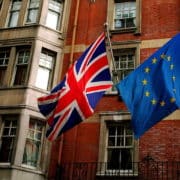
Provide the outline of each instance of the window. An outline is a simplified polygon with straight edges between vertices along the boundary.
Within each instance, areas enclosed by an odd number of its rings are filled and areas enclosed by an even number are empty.
[[[132,32],[139,34],[141,31],[141,0],[108,0],[107,19],[108,25],[111,32],[112,33]]]
[[[130,127],[130,121],[126,122],[127,121],[112,125],[111,124],[108,128],[108,145],[107,160],[108,164],[107,165],[107,169],[130,170],[132,170],[133,166],[133,149],[134,144],[133,135],[132,131]]]
[[[135,49],[131,48],[133,49],[117,49],[113,51],[114,59],[114,63],[116,71],[116,72],[113,77],[112,79],[113,79],[114,84],[115,84],[121,80],[125,78],[124,77],[128,75],[130,72],[134,70],[136,66],[135,53]],[[116,90],[114,86],[113,89],[114,90]],[[117,81],[117,77],[118,75],[118,79]]]
[[[4,80],[8,64],[9,60],[10,52],[8,49],[0,49],[0,86],[3,86],[4,84]]]
[[[42,89],[43,89],[47,90],[51,88],[50,85],[51,87],[52,79],[53,69],[54,65],[55,55],[54,53],[47,50],[43,49],[40,56],[39,65],[37,76],[36,82],[36,86]]]
[[[37,21],[39,6],[40,0],[30,0],[29,3],[28,11],[27,18],[26,22],[29,23],[36,23]]]
[[[5,116],[1,119],[3,119],[2,128],[2,133],[0,143],[0,163],[10,163],[12,159],[12,155],[15,147],[15,143],[17,130],[17,121],[16,117],[11,117]]]
[[[0,10],[1,12],[3,0],[0,0]]]
[[[36,167],[35,168],[39,166],[41,155],[42,146],[43,132],[43,124],[37,120],[31,119],[29,125],[28,135],[27,135],[25,147],[24,151],[22,164],[25,165],[32,167]]]
[[[17,54],[17,58],[15,72],[14,82],[13,85],[25,85],[28,68],[28,65],[30,57],[30,49],[20,49],[22,50],[18,50]]]
[[[115,3],[114,18],[114,29],[121,29],[134,28],[136,25],[136,2],[130,2],[132,1],[128,2],[130,1],[127,2]]]
[[[21,7],[21,0],[13,0],[12,3],[10,12],[9,19],[8,27],[16,27],[18,23],[19,15]]]
[[[138,159],[138,141],[134,139],[134,136],[131,127],[130,123],[131,117],[129,112],[125,111],[121,112],[104,112],[100,113],[100,136],[99,151],[99,155],[98,160],[99,164],[97,168],[97,175],[104,176],[104,175],[109,176],[111,175],[122,176],[138,173],[138,169],[137,165]]]
[[[47,26],[53,29],[58,30],[60,27],[59,28],[61,20],[63,11],[63,4],[62,0],[49,0],[48,15],[47,13],[46,26]]]

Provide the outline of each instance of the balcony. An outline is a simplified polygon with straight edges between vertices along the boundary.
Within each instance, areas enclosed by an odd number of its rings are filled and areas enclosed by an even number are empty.
[[[180,162],[158,162],[151,159],[146,159],[140,162],[134,162],[126,168],[122,169],[121,167],[115,169],[111,169],[108,167],[108,163],[87,162],[69,163],[64,163],[57,167],[56,179],[61,180],[59,179],[66,180],[120,180],[118,179],[125,180],[176,180],[180,180]]]

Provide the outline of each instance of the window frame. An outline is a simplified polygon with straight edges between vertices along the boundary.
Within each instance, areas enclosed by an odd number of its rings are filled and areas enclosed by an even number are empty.
[[[110,32],[115,34],[118,33],[127,33],[131,32],[135,34],[140,34],[141,32],[141,1],[143,0],[121,0],[123,1],[115,0],[108,0],[107,15],[107,21],[109,28]],[[125,28],[119,29],[115,29],[114,25],[115,11],[115,3],[118,3],[123,2],[121,3],[128,2],[133,2],[131,1],[135,1],[136,5],[136,14],[135,23],[135,27]]]
[[[125,112],[104,112],[100,113],[100,138],[99,149],[98,164],[96,175],[99,176],[108,176],[108,174],[112,174],[118,176],[125,176],[127,172],[128,176],[129,175],[132,173],[133,175],[138,174],[138,168],[136,164],[134,166],[132,169],[132,171],[128,170],[129,171],[125,170],[113,169],[107,169],[107,167],[106,165],[102,165],[103,162],[108,163],[107,161],[108,159],[108,126],[112,124],[112,125],[125,122],[125,123],[128,122],[130,123],[131,117],[130,113],[127,111],[123,111]],[[138,162],[139,145],[139,141],[133,138],[134,139],[133,148],[134,154],[133,158],[134,162]]]
[[[28,3],[28,5],[26,15],[26,19],[25,23],[28,24],[33,24],[37,23],[39,16],[40,6],[41,4],[41,0],[37,0],[39,1],[38,7],[31,7],[31,3],[33,3],[31,1],[33,0],[29,0]],[[34,11],[32,10],[36,10],[36,14],[35,21],[28,21],[29,16],[31,11]]]
[[[0,72],[2,70],[6,71],[4,73],[4,75],[2,78],[0,74],[0,87],[2,87],[4,85],[5,81],[6,74],[8,67],[10,59],[10,48],[0,48],[0,54],[3,54],[4,52],[4,57],[2,58],[0,56],[0,60],[1,62],[1,58],[3,62],[2,61],[2,65],[0,62]],[[3,75],[3,72],[2,73]]]
[[[23,86],[27,85],[28,76],[29,72],[29,68],[31,63],[31,47],[27,46],[29,47],[16,47],[16,56],[15,63],[13,71],[12,86]],[[26,74],[25,76],[27,77],[24,77],[24,82],[20,83],[22,84],[17,83],[19,84],[15,84],[18,67],[24,67],[22,66],[26,67]],[[29,50],[29,57],[28,62],[25,62],[23,58],[23,62],[22,63],[18,63],[19,59],[20,55],[19,57],[20,52],[28,52]]]
[[[22,6],[22,2],[23,4],[22,0],[12,0],[9,11],[8,15],[8,19],[7,26],[9,28],[17,27],[18,26],[19,18],[21,17],[19,17]],[[15,1],[19,1],[20,2],[20,6],[19,9],[15,9],[15,11],[13,8],[13,3],[15,3]],[[17,12],[18,13],[15,25],[14,26],[14,22],[12,26],[11,23],[13,22],[12,19],[14,11],[15,13]]]
[[[0,150],[2,145],[3,140],[2,140],[4,128],[5,128],[5,121],[12,121],[10,122],[16,121],[16,133],[10,136],[11,137],[14,139],[12,143],[13,143],[13,146],[11,152],[9,154],[10,158],[9,156],[10,160],[6,162],[0,162],[0,165],[9,165],[13,162],[14,154],[15,156],[16,146],[18,136],[18,132],[19,128],[18,119],[19,119],[18,115],[14,114],[16,115],[2,115],[0,118],[1,123],[0,124],[1,124],[0,133]],[[12,129],[12,126],[10,126],[9,125],[10,129]],[[7,127],[8,129],[8,125]]]
[[[131,169],[124,169],[123,166],[121,170],[119,171],[123,173],[127,171],[128,173],[130,172],[132,173],[134,158],[134,138],[132,130],[131,129],[131,134],[128,134],[127,131],[126,126],[129,125],[130,127],[130,120],[125,120],[127,121],[121,121],[117,123],[118,122],[111,123],[107,122],[108,136],[107,141],[107,171],[115,170],[109,167],[110,164],[112,167],[111,161],[110,163],[108,159],[109,157],[109,151],[112,150],[119,150],[120,154],[122,150],[129,149],[131,152],[131,160],[132,158],[131,165]],[[132,142],[132,144],[130,145],[126,145],[126,140],[127,138],[131,138]],[[123,128],[123,134],[118,134],[118,129],[119,127]],[[115,128],[115,134],[110,134],[110,128]],[[114,144],[111,144],[110,143],[110,138],[112,143],[113,138],[115,140]],[[119,162],[118,166],[121,167],[121,165],[119,164],[123,163],[123,159],[121,162]],[[122,142],[119,141],[121,138]]]
[[[126,41],[124,42],[113,42],[112,45],[112,51],[106,51],[108,52],[107,55],[109,59],[111,59],[110,63],[110,67],[112,78],[112,80],[114,84],[111,89],[111,90],[106,93],[107,94],[117,94],[118,92],[116,88],[115,87],[116,84],[120,82],[121,79],[118,77],[118,73],[114,66],[115,66],[115,63],[114,56],[118,54],[118,53],[121,54],[125,52],[134,52],[135,63],[135,69],[140,63],[140,41],[134,41],[128,42],[130,41]],[[107,49],[111,48],[109,47],[111,46],[107,46]],[[113,53],[112,55],[110,54],[111,52]],[[113,54],[113,58],[112,56]]]
[[[134,48],[127,48],[123,49],[114,49],[113,52],[114,63],[115,69],[113,66],[112,69],[112,79],[114,83],[114,85],[118,83],[120,81],[127,75],[134,70],[137,65],[135,64],[137,64],[136,59],[136,49]],[[123,67],[119,69],[118,69],[116,65],[119,64],[123,65],[121,64],[125,63],[126,65],[131,61],[133,61],[133,68],[129,66]],[[116,89],[113,85],[112,90],[112,91],[116,91]],[[116,63],[116,58],[114,57],[117,57],[119,61],[117,62]],[[129,59],[129,56],[132,56],[132,60]],[[125,56],[126,60],[123,60]]]
[[[36,79],[35,86],[38,88],[45,90],[50,90],[52,88],[53,80],[54,73],[54,69],[56,62],[57,57],[57,53],[49,50],[45,48],[42,48],[40,55],[38,67]],[[38,86],[38,82],[39,72],[40,69],[48,70],[49,74],[48,73],[47,87],[45,88]],[[52,60],[51,68],[45,67],[45,64],[44,67],[41,63],[40,65],[41,62],[41,58],[42,59],[44,60],[42,56],[46,55],[44,56],[49,56],[53,59]],[[48,61],[47,58],[46,60]]]
[[[136,27],[136,1],[130,1],[132,2],[126,1],[128,2],[123,2],[115,3],[114,12],[114,16],[113,20],[114,18],[113,26],[114,30],[123,30],[132,29]],[[132,20],[131,25],[128,25],[128,20]],[[116,22],[118,22],[122,25],[118,26],[116,25]],[[133,15],[131,18],[131,14],[133,14]],[[134,5],[131,7],[129,6]]]
[[[57,4],[58,2],[58,0],[48,0],[48,9],[46,19],[45,26],[47,26],[47,27],[55,30],[60,31],[63,17],[64,7],[64,2],[63,0],[59,0],[59,11],[56,11],[55,8],[50,7],[52,2],[52,4]],[[49,13],[51,13],[57,15],[56,27],[52,27],[50,23],[49,25],[48,22]]]
[[[24,151],[23,153],[21,166],[27,168],[37,170],[42,169],[42,167],[40,167],[40,164],[42,160],[43,150],[44,143],[45,129],[45,122],[42,121],[38,119],[32,118],[31,119],[30,117],[29,124],[26,137],[25,140]],[[37,161],[36,166],[30,165],[23,162],[24,158],[24,154],[26,149],[26,144],[29,140],[31,141],[35,141],[35,145],[38,142],[40,142],[40,144],[38,152],[38,157]],[[34,135],[37,133],[40,133],[41,132],[41,137],[39,141],[39,139],[37,140]],[[34,132],[33,135],[34,136],[33,139],[27,136],[29,136],[29,131],[33,131]],[[30,123],[35,123],[35,129],[30,128]],[[41,131],[37,129],[37,124],[40,124],[42,129],[41,130]]]

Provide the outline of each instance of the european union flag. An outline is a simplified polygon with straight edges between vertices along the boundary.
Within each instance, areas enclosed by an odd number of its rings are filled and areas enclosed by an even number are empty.
[[[116,86],[119,92],[132,115],[132,125],[136,139],[142,135],[149,129],[164,118],[180,107],[180,44],[180,34],[178,34],[169,41],[152,55],[143,63],[131,73],[126,77]]]

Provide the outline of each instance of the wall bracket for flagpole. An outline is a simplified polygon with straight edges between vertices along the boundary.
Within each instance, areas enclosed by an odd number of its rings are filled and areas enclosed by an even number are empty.
[[[116,82],[119,82],[119,79],[116,67],[113,53],[111,40],[110,37],[109,29],[107,21],[105,24],[104,22],[105,32],[107,37],[109,49],[110,50],[111,60],[113,68],[112,67],[113,71],[112,69],[113,76],[115,77]]]

